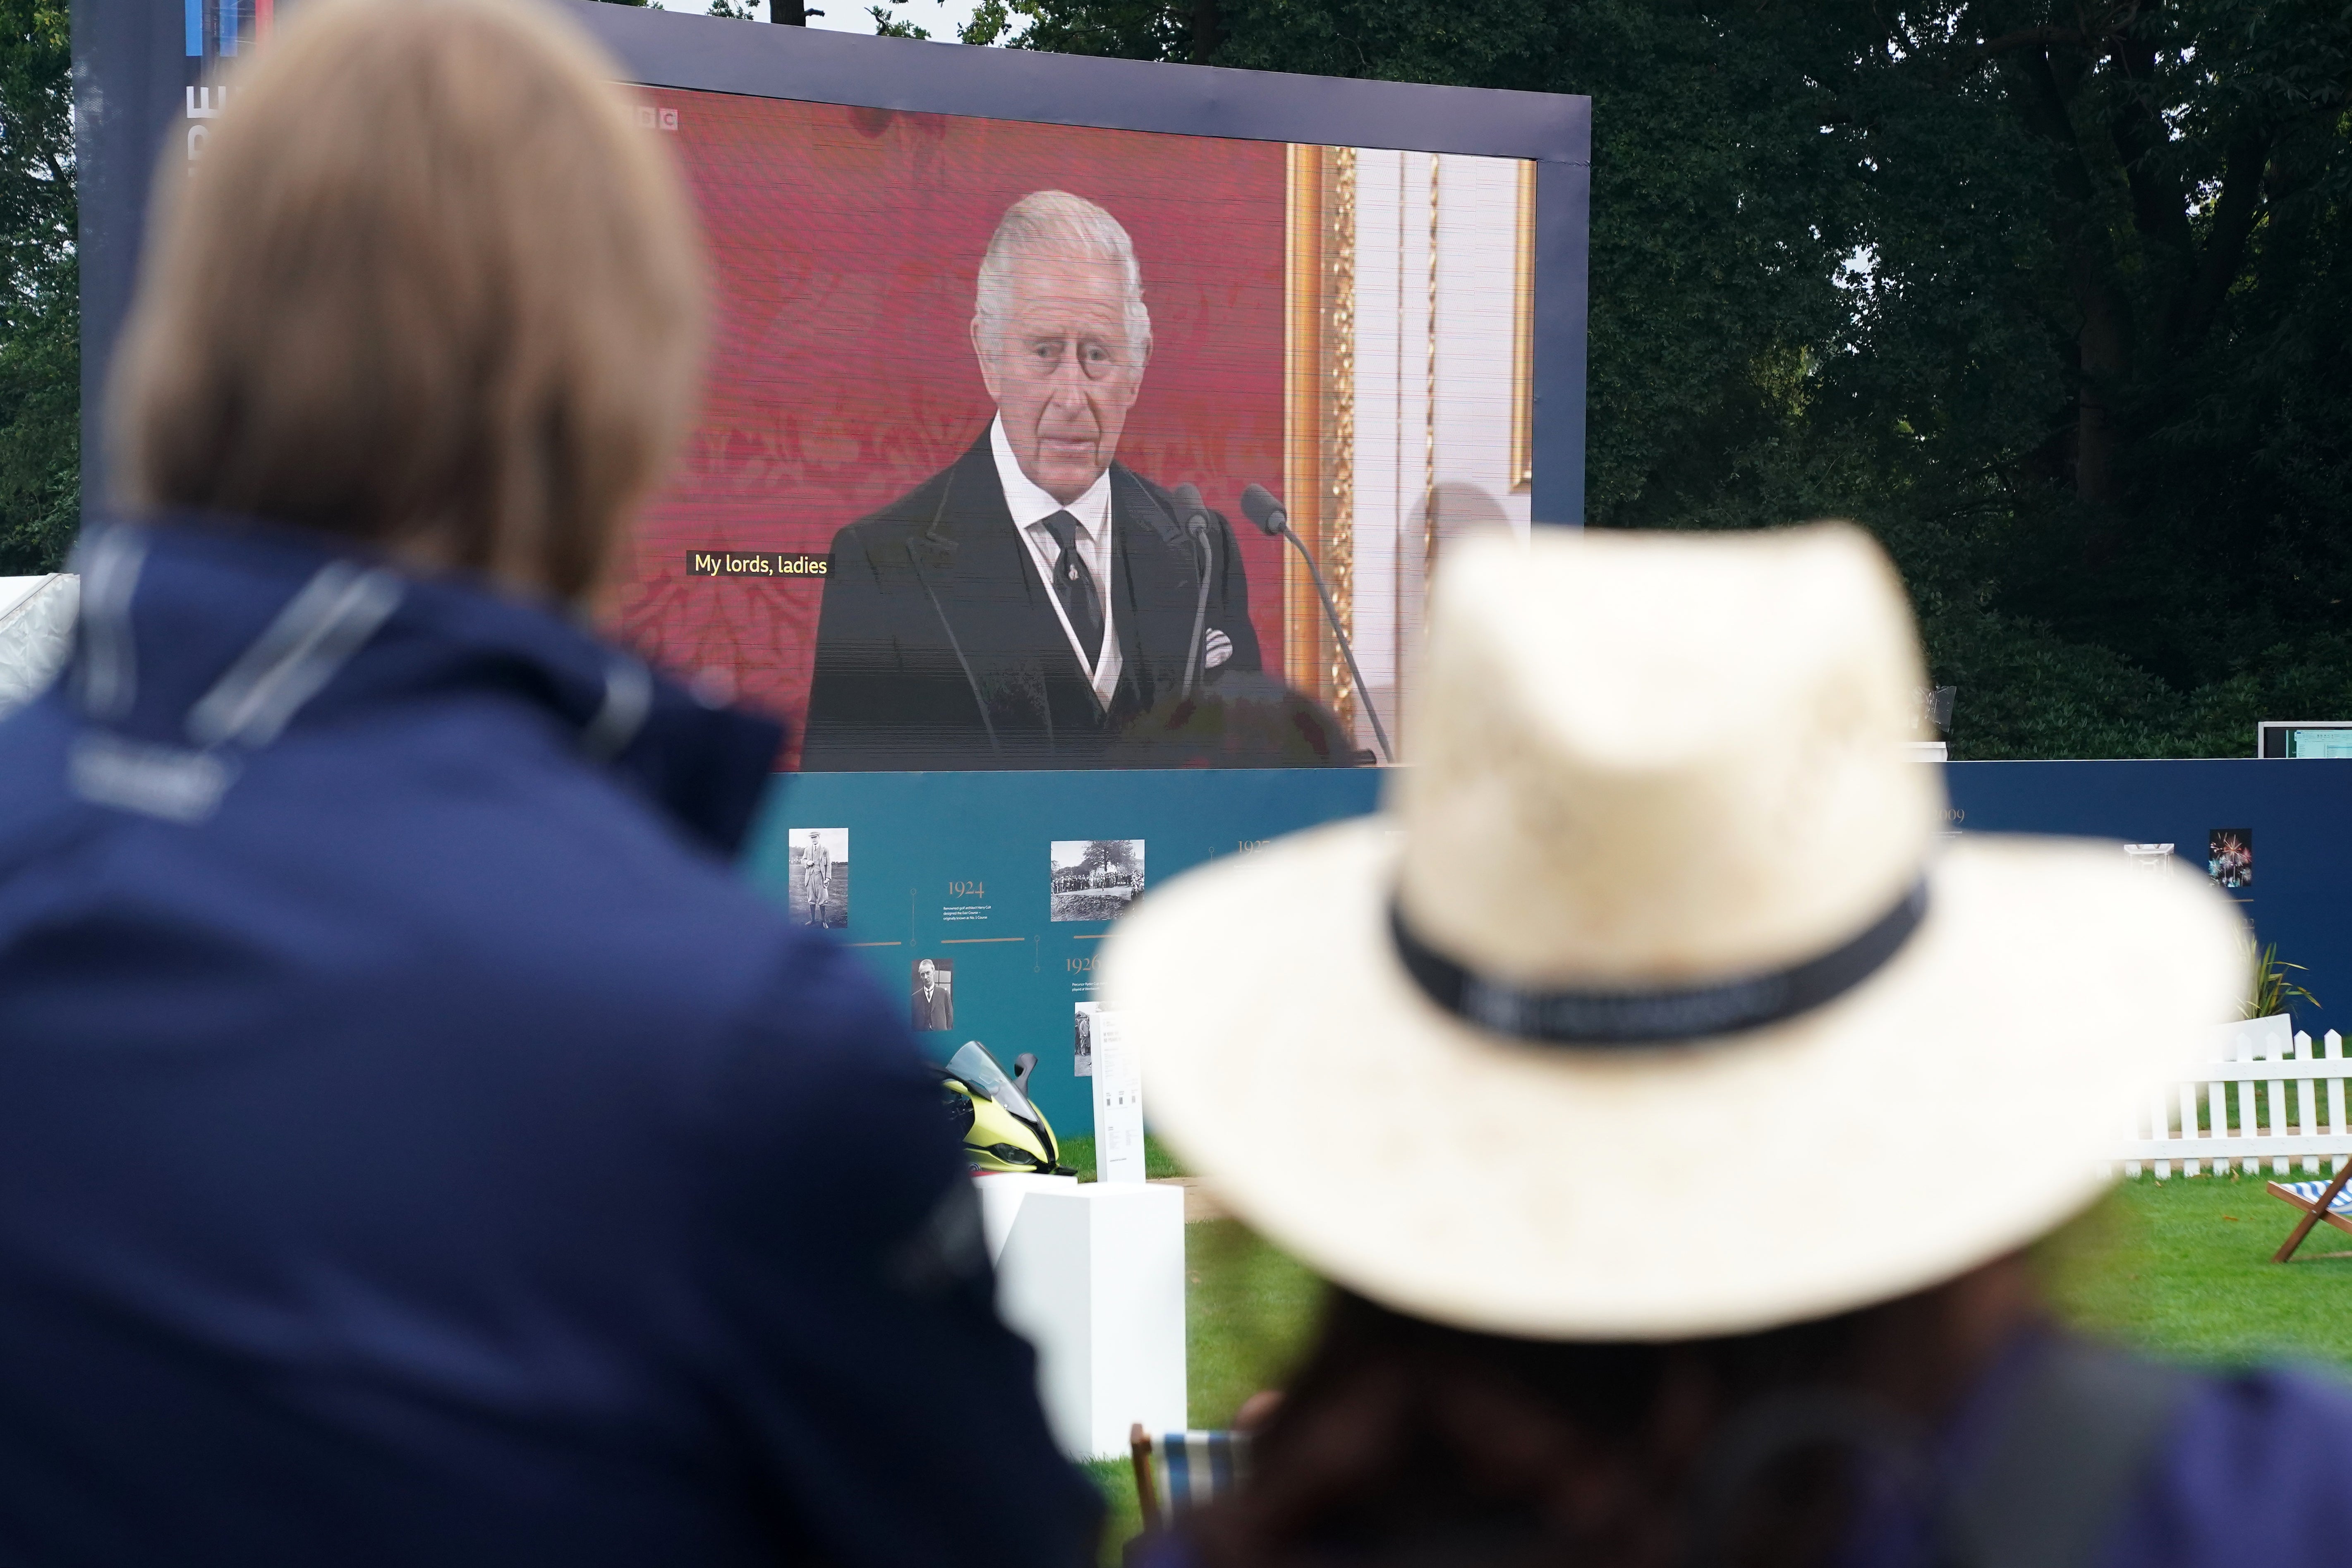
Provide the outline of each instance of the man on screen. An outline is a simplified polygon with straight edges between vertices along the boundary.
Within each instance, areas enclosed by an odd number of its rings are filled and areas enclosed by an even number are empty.
[[[1150,352],[1150,328],[1132,244],[1124,227],[1100,206],[1064,192],[1025,195],[1004,214],[980,265],[971,342],[997,416],[961,458],[901,499],[836,534],[823,603],[802,765],[810,771],[1086,766],[1097,763],[1135,717],[1177,698],[1195,660],[1202,685],[1226,671],[1260,668],[1244,570],[1229,524],[1214,511],[1192,517],[1171,492],[1113,460]]]

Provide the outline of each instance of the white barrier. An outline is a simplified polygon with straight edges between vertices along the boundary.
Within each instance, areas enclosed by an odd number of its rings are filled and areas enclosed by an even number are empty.
[[[68,573],[32,577],[0,577],[0,716],[24,704],[44,690],[68,657],[79,606],[79,577]]]
[[[2307,1033],[2290,1034],[2289,1018],[2281,1015],[2216,1028],[2212,1058],[2181,1075],[2155,1095],[2113,1157],[2127,1176],[2137,1177],[2148,1166],[2158,1180],[2169,1179],[2177,1163],[2189,1177],[2201,1174],[2209,1163],[2217,1175],[2236,1160],[2245,1174],[2258,1173],[2266,1157],[2274,1174],[2284,1175],[2298,1157],[2306,1174],[2334,1173],[2352,1153],[2352,1124],[2347,1124],[2346,1082],[2352,1075],[2344,1040],[2336,1031],[2327,1031],[2318,1049]]]

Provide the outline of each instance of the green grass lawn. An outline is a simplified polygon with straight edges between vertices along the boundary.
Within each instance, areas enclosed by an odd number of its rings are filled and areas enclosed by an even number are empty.
[[[2264,1174],[2121,1183],[2105,1201],[2037,1249],[2062,1317],[2089,1331],[2178,1361],[2211,1365],[2287,1359],[2352,1373],[2352,1258],[2323,1256],[2352,1249],[2352,1236],[2319,1226],[2290,1266],[2267,1261],[2297,1216],[2264,1192]],[[1321,1285],[1312,1273],[1231,1220],[1187,1226],[1189,1415],[1195,1428],[1223,1426],[1249,1393],[1278,1383],[1312,1332]],[[1103,1562],[1115,1565],[1120,1547],[1139,1527],[1131,1475],[1125,1460],[1088,1465],[1111,1508]],[[1163,1150],[1148,1150],[1152,1174],[1175,1173]]]
[[[1091,1133],[1057,1138],[1059,1163],[1076,1171],[1080,1182],[1091,1182],[1097,1179],[1095,1140]],[[1181,1175],[1185,1173],[1174,1157],[1156,1137],[1147,1132],[1145,1142],[1147,1179]]]
[[[2352,1257],[2327,1257],[2352,1247],[2352,1237],[2324,1225],[2315,1228],[2294,1262],[2280,1267],[2268,1261],[2299,1216],[2263,1189],[2270,1179],[2305,1180],[2298,1165],[2291,1176],[2237,1175],[2125,1182],[2097,1208],[2042,1247],[2053,1297],[2063,1315],[2083,1328],[2174,1360],[2210,1365],[2238,1364],[2258,1360],[2293,1360],[2352,1372]]]

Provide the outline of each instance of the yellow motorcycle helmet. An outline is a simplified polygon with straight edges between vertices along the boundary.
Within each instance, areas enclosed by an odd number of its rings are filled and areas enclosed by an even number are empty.
[[[955,1052],[943,1070],[944,1106],[962,1140],[968,1161],[973,1170],[1068,1175],[1076,1171],[1058,1163],[1058,1145],[1048,1121],[1025,1096],[1024,1088],[1036,1060],[1029,1052],[1017,1056],[1010,1076],[977,1040],[968,1042]]]

